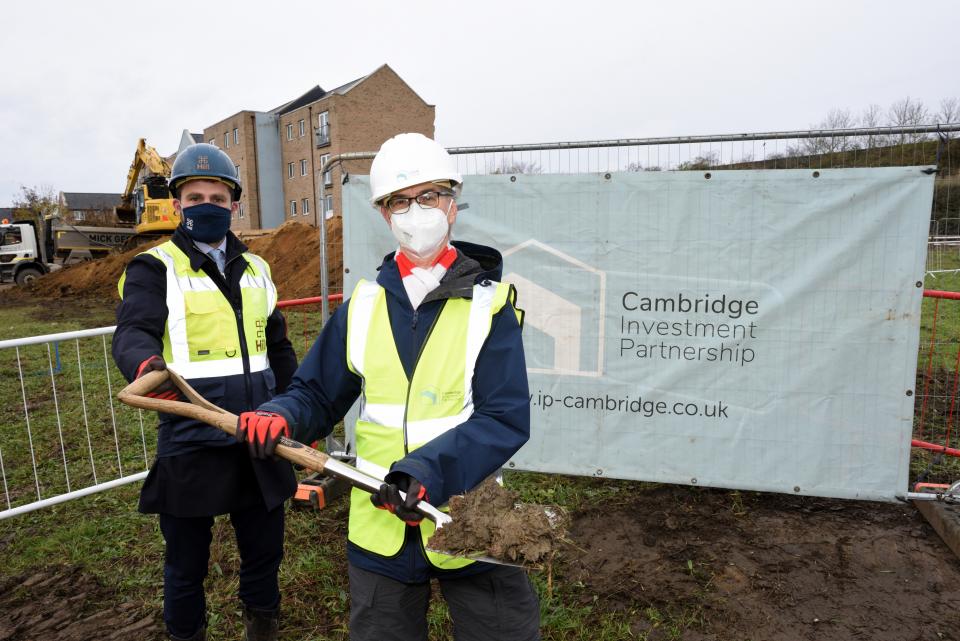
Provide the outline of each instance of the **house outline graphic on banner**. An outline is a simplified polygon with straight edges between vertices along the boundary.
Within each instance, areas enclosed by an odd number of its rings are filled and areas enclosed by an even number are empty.
[[[511,271],[503,277],[503,281],[514,285],[521,294],[518,304],[525,312],[524,322],[554,339],[554,366],[550,368],[527,367],[528,373],[568,376],[599,377],[603,375],[604,333],[606,273],[536,239],[529,239],[502,252],[504,258],[531,248],[542,250],[577,268],[595,275],[598,281],[597,290],[599,294],[597,360],[595,369],[585,370],[581,369],[583,340],[583,306],[567,299],[540,284]]]

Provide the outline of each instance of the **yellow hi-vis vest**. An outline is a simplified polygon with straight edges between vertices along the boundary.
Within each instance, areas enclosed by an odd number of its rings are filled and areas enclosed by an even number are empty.
[[[170,240],[145,252],[159,259],[166,265],[166,304],[168,313],[163,340],[163,358],[170,367],[187,379],[244,374],[240,335],[237,314],[217,285],[205,272],[192,270],[188,256]],[[242,300],[242,324],[251,373],[268,369],[266,334],[267,320],[276,306],[277,292],[271,278],[268,264],[256,255],[243,253],[248,265],[240,280]],[[121,299],[126,275],[125,271],[118,284]]]
[[[359,469],[382,480],[394,462],[443,433],[465,422],[473,412],[472,380],[478,355],[489,333],[493,316],[515,298],[515,290],[508,284],[486,281],[473,287],[473,299],[454,298],[446,300],[427,336],[409,381],[400,359],[388,316],[385,290],[376,283],[360,280],[349,301],[347,328],[347,366],[362,379],[359,415],[355,428],[356,464]],[[385,557],[392,557],[399,553],[404,543],[405,524],[393,515],[372,505],[366,492],[353,488],[351,495],[348,539],[360,548]],[[469,565],[473,561],[424,551],[432,566],[444,569],[455,569]],[[436,528],[430,520],[424,519],[419,528],[424,547]]]

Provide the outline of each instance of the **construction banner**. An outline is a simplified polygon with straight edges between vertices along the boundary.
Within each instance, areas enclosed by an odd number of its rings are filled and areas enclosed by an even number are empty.
[[[907,490],[926,240],[934,183],[930,168],[651,172],[567,175],[466,176],[453,237],[495,247],[504,257],[503,280],[516,284],[519,306],[525,310],[524,340],[530,387],[532,431],[530,441],[507,466],[514,469],[834,497],[893,500]],[[380,261],[396,244],[386,224],[369,206],[367,177],[353,175],[344,187],[344,239],[345,293],[361,277],[373,278]]]

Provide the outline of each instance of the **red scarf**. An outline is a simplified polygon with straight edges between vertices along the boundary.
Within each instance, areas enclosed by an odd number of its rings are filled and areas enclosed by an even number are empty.
[[[446,251],[442,252],[433,262],[431,268],[418,268],[400,249],[396,252],[395,257],[405,290],[413,308],[417,308],[427,294],[437,288],[443,276],[456,259],[458,250],[448,244]]]

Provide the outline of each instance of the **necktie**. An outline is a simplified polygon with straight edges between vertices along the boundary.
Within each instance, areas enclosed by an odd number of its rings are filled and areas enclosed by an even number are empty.
[[[223,251],[219,249],[213,249],[210,254],[214,260],[221,274],[223,274],[225,269],[225,255]]]

